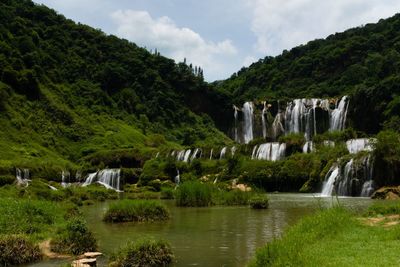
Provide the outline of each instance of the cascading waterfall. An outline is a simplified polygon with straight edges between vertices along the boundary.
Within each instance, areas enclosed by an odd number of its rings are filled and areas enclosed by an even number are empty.
[[[331,196],[335,194],[339,196],[356,196],[369,197],[374,191],[372,156],[367,156],[362,158],[354,158],[343,164],[337,163],[333,165],[327,174],[326,177],[321,194],[321,196]]]
[[[244,143],[246,144],[253,140],[253,103],[251,102],[245,102],[242,109],[244,121],[243,120],[244,139]]]
[[[231,149],[231,156],[233,157],[234,156],[237,149],[236,146],[233,146]]]
[[[361,138],[357,139],[351,139],[347,141],[346,140],[346,145],[349,152],[349,153],[354,154],[355,154],[361,151],[372,151],[373,147],[372,148],[372,143],[373,143],[375,139]]]
[[[310,153],[314,151],[314,145],[312,141],[306,141],[306,142],[303,146],[303,153]]]
[[[213,156],[213,149],[211,149],[210,154],[210,158],[208,159],[212,160]]]
[[[177,174],[174,179],[176,185],[179,185],[180,183],[180,173],[178,169],[177,170]]]
[[[104,186],[108,189],[112,189],[118,191],[120,191],[120,169],[104,169],[97,172],[89,174],[86,179],[82,186],[87,186],[96,182]]]
[[[183,160],[184,162],[188,162],[189,161],[190,153],[191,155],[191,150],[189,149],[190,150],[186,150],[185,154],[184,152],[184,156]]]
[[[349,103],[348,96],[343,96],[339,102],[336,108],[331,112],[330,121],[330,130],[332,131],[339,130],[343,130],[345,127],[345,125]]]
[[[227,147],[223,147],[220,152],[220,159],[223,159],[225,156],[227,149]]]
[[[286,145],[287,144],[283,143],[273,142],[275,143],[269,143],[261,144],[258,148],[254,158],[260,160],[264,160],[275,161],[284,158],[286,149]]]
[[[96,172],[92,173],[88,174],[88,175],[85,181],[82,185],[84,187],[89,185],[95,182],[96,181],[97,173],[99,172]]]
[[[339,175],[339,168],[337,164],[334,164],[330,169],[327,174],[325,178],[326,178],[324,183],[323,184],[322,193],[321,191],[321,196],[332,196],[332,195],[334,188],[334,184],[336,180]]]
[[[113,189],[117,191],[120,191],[120,169],[106,169],[99,171],[98,174],[97,173],[98,183],[103,185],[104,186],[109,189]]]
[[[332,131],[337,130],[342,130],[345,128],[347,112],[350,100],[348,96],[343,96],[341,99],[336,101],[335,108],[331,110],[331,101],[328,99],[320,99],[316,98],[308,99],[295,99],[288,102],[285,109],[281,110],[279,105],[278,110],[273,122],[269,127],[267,124],[266,117],[270,105],[266,101],[262,101],[263,109],[258,112],[254,110],[254,104],[251,102],[245,102],[241,110],[234,105],[235,130],[234,135],[234,141],[248,143],[255,137],[260,135],[259,126],[254,124],[254,116],[261,116],[262,137],[266,138],[269,137],[275,139],[282,134],[295,133],[304,133],[307,141],[310,141],[314,135],[328,130]],[[238,121],[238,113],[240,110],[243,114],[243,120],[241,124]]]
[[[17,168],[16,170],[16,174],[17,184],[22,185],[29,185],[27,184],[31,181],[30,178],[30,173],[29,169],[22,169]]]
[[[199,147],[198,149],[197,147],[191,157],[191,161],[192,161],[197,158],[197,155],[200,151]]]
[[[62,179],[61,186],[64,188],[70,185],[70,172],[68,171],[63,170],[61,174]]]
[[[258,146],[256,145],[255,145],[252,151],[252,154],[251,159],[255,159]]]
[[[234,124],[235,122],[234,128],[235,126],[234,131],[234,139],[236,142],[240,142],[238,134],[238,112],[239,108],[234,105],[233,107],[234,109]]]
[[[263,101],[263,109],[261,115],[262,122],[262,126],[263,138],[266,138],[267,136],[267,128],[265,116],[266,116],[268,108],[266,102],[267,101]]]

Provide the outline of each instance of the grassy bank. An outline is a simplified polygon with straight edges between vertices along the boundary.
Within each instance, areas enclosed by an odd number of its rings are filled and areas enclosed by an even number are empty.
[[[297,224],[288,230],[281,239],[277,239],[258,250],[254,259],[249,265],[250,267],[267,266],[390,266],[399,265],[398,252],[400,248],[399,236],[400,228],[398,225],[388,228],[369,226],[357,219],[355,215],[341,208],[332,208],[303,219]]]
[[[157,221],[169,219],[170,215],[169,210],[161,203],[159,201],[143,200],[121,200],[111,204],[104,216],[104,221],[109,222],[124,222]]]

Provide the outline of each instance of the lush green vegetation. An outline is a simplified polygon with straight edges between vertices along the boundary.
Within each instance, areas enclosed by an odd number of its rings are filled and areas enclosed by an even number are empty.
[[[269,198],[265,195],[261,195],[254,197],[250,199],[249,203],[252,208],[255,209],[267,209],[269,205]]]
[[[383,201],[379,202],[376,202],[368,208],[367,213],[366,211],[366,216],[382,216],[392,214],[400,214],[400,201]]]
[[[110,204],[110,206],[106,212],[104,216],[104,221],[109,222],[131,222],[154,221],[167,220],[170,216],[169,210],[162,203],[158,201],[146,200],[128,200],[124,199]]]
[[[185,145],[208,143],[223,144],[229,140],[215,128],[213,122],[205,112],[212,115],[212,106],[204,106],[223,98],[203,81],[202,71],[184,63],[175,64],[173,60],[161,56],[158,52],[152,53],[129,42],[67,19],[45,6],[35,4],[29,0],[7,0],[0,3],[0,123],[2,130],[0,137],[0,170],[16,166],[29,168],[47,165],[53,169],[73,168],[80,159],[79,165],[138,168],[158,150],[166,151]]]
[[[166,241],[158,240],[157,241],[149,238],[141,239],[134,242],[129,242],[111,257],[111,262],[108,267],[137,267],[146,266],[150,267],[167,266],[174,262],[174,256],[170,245]]]
[[[97,242],[93,234],[88,228],[85,221],[81,218],[77,217],[78,218],[74,218],[67,222],[66,227],[60,230],[58,234],[55,238],[51,240],[51,249],[56,252],[67,254],[79,255],[85,253],[85,252],[96,251],[97,247]]]
[[[187,181],[189,182],[182,183],[179,187],[176,193],[176,205],[186,207],[205,207],[213,205],[212,193],[213,189],[212,185],[195,181]]]
[[[258,250],[254,259],[249,266],[343,266],[380,266],[391,265],[395,262],[398,262],[397,252],[400,248],[398,240],[400,228],[398,225],[387,229],[380,227],[368,226],[356,219],[354,215],[342,208],[332,208],[303,219],[296,225],[292,227],[285,233],[281,239],[277,239]]]
[[[34,244],[30,241],[25,236],[17,235],[0,235],[0,266],[13,266],[28,263],[34,262],[40,260],[42,256],[41,252],[38,246]]]

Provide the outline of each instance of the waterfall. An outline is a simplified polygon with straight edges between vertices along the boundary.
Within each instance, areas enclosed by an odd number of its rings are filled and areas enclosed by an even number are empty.
[[[98,183],[104,186],[108,189],[113,189],[117,191],[120,191],[120,169],[106,169],[99,171],[97,175],[98,179]]]
[[[89,185],[95,182],[97,176],[97,172],[93,173],[88,174],[88,175],[85,181],[82,185],[84,187]]]
[[[191,157],[191,161],[192,161],[197,158],[197,154],[199,153],[200,149],[198,148],[197,147]]]
[[[16,170],[16,174],[17,184],[22,185],[29,185],[27,184],[31,181],[30,178],[30,174],[29,169],[22,169],[17,168]]]
[[[213,149],[211,149],[210,156],[210,158],[208,159],[212,160],[213,154]]]
[[[266,138],[267,136],[267,128],[265,116],[266,116],[268,108],[267,109],[266,101],[263,101],[263,108],[261,116],[262,122],[262,126],[263,138]]]
[[[306,141],[306,142],[303,146],[303,153],[310,153],[314,151],[314,145],[312,141]]]
[[[332,166],[328,172],[325,178],[325,182],[323,184],[323,188],[321,194],[321,196],[331,196],[334,188],[334,184],[336,180],[339,175],[339,168],[336,164]]]
[[[374,140],[375,139],[362,138],[358,138],[360,139],[351,139],[347,141],[346,140],[346,145],[349,152],[349,153],[354,154],[355,154],[361,151],[372,151],[372,144]]]
[[[335,142],[334,141],[326,140],[324,142],[323,140],[323,145],[329,147],[335,147]]]
[[[234,109],[234,128],[235,126],[234,131],[234,139],[236,142],[240,142],[240,140],[238,134],[238,112],[239,108],[234,105],[233,107]]]
[[[316,98],[306,99],[295,99],[286,103],[286,107],[282,111],[278,101],[278,111],[271,126],[267,124],[267,116],[270,105],[266,101],[262,101],[263,109],[259,111],[256,110],[252,102],[244,102],[242,109],[234,106],[234,110],[235,128],[234,137],[235,141],[240,142],[248,143],[256,137],[261,137],[253,135],[261,135],[261,131],[257,127],[255,132],[254,117],[261,114],[262,137],[267,138],[269,133],[274,139],[283,134],[294,133],[304,133],[307,141],[310,141],[314,135],[327,131],[342,130],[345,128],[347,112],[349,104],[349,96],[344,96],[335,102],[335,109],[331,109],[330,99],[320,99]],[[242,123],[239,122],[238,111],[243,112]]]
[[[155,157],[156,158],[158,158],[160,153],[161,152],[157,152],[157,153]]]
[[[233,146],[231,149],[231,156],[233,157],[234,156],[237,149],[236,146]]]
[[[90,173],[87,177],[85,181],[82,185],[83,187],[87,186],[96,182],[102,185],[108,189],[112,189],[118,191],[120,191],[120,169],[104,169],[102,170],[94,173]]]
[[[260,160],[265,160],[274,161],[282,159],[285,155],[286,148],[286,144],[283,143],[281,144],[277,142],[273,142],[275,143],[269,143],[261,144],[258,148],[254,158]]]
[[[220,159],[223,159],[225,156],[227,149],[227,147],[223,147],[220,152]]]
[[[337,105],[337,107],[331,112],[330,123],[330,131],[340,130],[344,130],[345,126],[346,119],[348,107],[349,105],[348,96],[343,96]]]
[[[257,150],[257,145],[255,145],[252,151],[252,154],[251,159],[255,159],[256,154]]]
[[[177,170],[177,174],[174,179],[176,185],[179,185],[180,183],[180,173],[178,169]]]
[[[70,173],[69,171],[65,171],[63,170],[61,174],[62,179],[61,186],[64,188],[70,185]]]
[[[178,152],[177,155],[177,159],[176,157],[177,161],[183,161],[184,159],[185,154],[185,150],[182,150]]]
[[[249,143],[252,139],[253,141],[253,103],[251,102],[245,102],[242,109],[244,121],[243,120],[244,140],[245,144]]]
[[[188,162],[189,161],[190,153],[191,155],[191,150],[189,149],[185,151],[183,160],[184,162]]]
[[[339,162],[333,165],[327,174],[322,191],[321,196],[331,196],[335,192],[339,196],[359,196],[368,197],[374,192],[373,169],[372,156],[366,156],[361,158],[353,158],[348,161],[344,165]]]

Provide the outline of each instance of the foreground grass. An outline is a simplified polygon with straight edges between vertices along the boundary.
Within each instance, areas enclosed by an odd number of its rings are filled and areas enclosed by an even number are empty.
[[[170,212],[160,201],[145,200],[121,200],[111,204],[104,216],[104,221],[109,222],[130,222],[153,221],[167,220],[170,216]]]
[[[400,261],[398,254],[400,247],[400,227],[396,226],[386,229],[379,227],[373,227],[365,225],[361,222],[352,214],[342,208],[332,208],[303,219],[296,225],[291,228],[283,235],[282,239],[275,240],[263,248],[258,250],[255,257],[249,266],[253,267],[264,266],[400,266]]]

